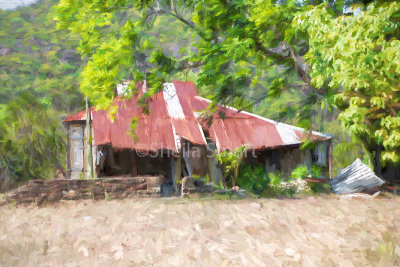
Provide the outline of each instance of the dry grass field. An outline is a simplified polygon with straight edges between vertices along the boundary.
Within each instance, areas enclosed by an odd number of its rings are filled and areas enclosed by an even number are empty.
[[[373,200],[345,199],[335,196],[325,196],[282,200],[274,199],[219,200],[211,199],[196,200],[190,199],[161,199],[104,201],[94,202],[90,201],[66,202],[40,208],[33,206],[15,208],[4,206],[0,208],[0,266],[238,266],[388,266],[400,266],[400,198],[378,198]]]

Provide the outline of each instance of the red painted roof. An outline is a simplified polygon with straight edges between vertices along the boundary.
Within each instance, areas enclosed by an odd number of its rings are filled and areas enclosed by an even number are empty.
[[[64,121],[65,122],[79,121],[86,120],[86,111],[84,110],[85,111],[81,111],[77,113],[67,116],[66,117]]]
[[[221,106],[217,109],[225,115],[222,119],[218,114],[214,114],[211,126],[203,125],[203,127],[207,128],[210,135],[216,144],[219,151],[231,150],[242,145],[246,145],[251,148],[255,149],[272,148],[281,146],[302,144],[302,139],[307,137],[313,140],[319,140],[321,141],[330,139],[332,137],[314,131],[310,133],[301,128],[268,119],[262,117],[245,111],[240,112],[233,108]],[[192,101],[194,109],[203,110],[209,105],[211,101],[199,96],[195,96],[195,101]]]
[[[281,146],[300,144],[307,133],[303,129],[264,118],[244,111],[239,112],[233,108],[220,106],[218,110],[225,114],[223,119],[215,113],[210,127],[199,121],[198,112],[206,109],[211,101],[197,95],[193,82],[174,81],[165,85],[164,90],[152,96],[149,105],[150,114],[142,114],[142,107],[136,104],[142,93],[139,89],[139,95],[128,100],[118,99],[114,102],[119,107],[113,124],[106,111],[92,109],[94,140],[94,145],[110,144],[114,147],[125,148],[147,151],[155,151],[163,148],[175,151],[179,151],[179,137],[196,144],[206,144],[203,128],[207,131],[216,144],[219,151],[235,149],[243,144],[255,149],[270,148]],[[67,117],[65,121],[68,122],[86,119],[85,110]],[[138,123],[135,140],[129,133],[131,121],[134,117],[138,117]],[[311,139],[326,140],[331,137],[317,132],[312,132]],[[137,88],[142,88],[140,83]]]

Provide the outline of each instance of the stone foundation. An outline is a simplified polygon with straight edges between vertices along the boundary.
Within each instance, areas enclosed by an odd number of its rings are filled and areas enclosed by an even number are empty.
[[[36,203],[40,205],[48,203],[54,203],[63,200],[70,200],[89,199],[100,200],[105,199],[110,200],[112,199],[161,197],[161,184],[165,182],[165,177],[161,176],[144,176],[142,177],[105,178],[89,180],[43,180],[39,179],[30,181],[26,184],[11,192],[5,198],[5,203],[15,202],[18,204],[23,204]]]

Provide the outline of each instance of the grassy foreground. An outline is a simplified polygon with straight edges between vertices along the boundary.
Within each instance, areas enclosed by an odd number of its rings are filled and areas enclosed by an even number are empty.
[[[41,208],[35,206],[21,207],[0,207],[0,266],[187,266],[233,266],[237,265],[256,266],[315,266],[400,265],[400,198],[378,198],[373,200],[343,199],[336,196],[324,196],[300,199],[220,200],[164,199],[108,201],[93,202],[91,201],[65,202]]]

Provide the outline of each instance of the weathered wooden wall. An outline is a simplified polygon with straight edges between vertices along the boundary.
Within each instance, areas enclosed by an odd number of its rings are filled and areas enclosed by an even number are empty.
[[[208,164],[207,157],[206,147],[197,145],[190,144],[185,146],[185,151],[183,152],[183,156],[186,163],[190,166],[192,174],[201,176],[205,176],[209,172],[209,168]]]
[[[184,147],[183,156],[185,163],[190,169],[191,175],[197,175],[203,177],[208,174],[211,179],[214,183],[219,185],[223,180],[223,175],[221,169],[220,169],[215,155],[216,151],[216,147],[214,143],[208,138],[208,142],[207,146],[195,145],[190,143],[186,143]]]
[[[280,170],[284,175],[284,176],[288,177],[295,168],[299,165],[308,165],[309,158],[308,158],[310,154],[306,151],[301,151],[298,147],[296,148],[287,148],[279,150],[279,157],[281,170]]]
[[[265,164],[265,168],[267,172],[272,172],[277,171],[281,172],[284,176],[288,177],[295,168],[299,165],[306,165],[309,169],[313,165],[317,165],[323,167],[326,171],[325,175],[330,176],[329,170],[330,166],[329,161],[329,142],[321,142],[313,149],[301,150],[299,146],[292,146],[282,147],[270,150],[266,150],[262,152],[257,156],[258,162]],[[251,162],[248,158],[246,162]]]

